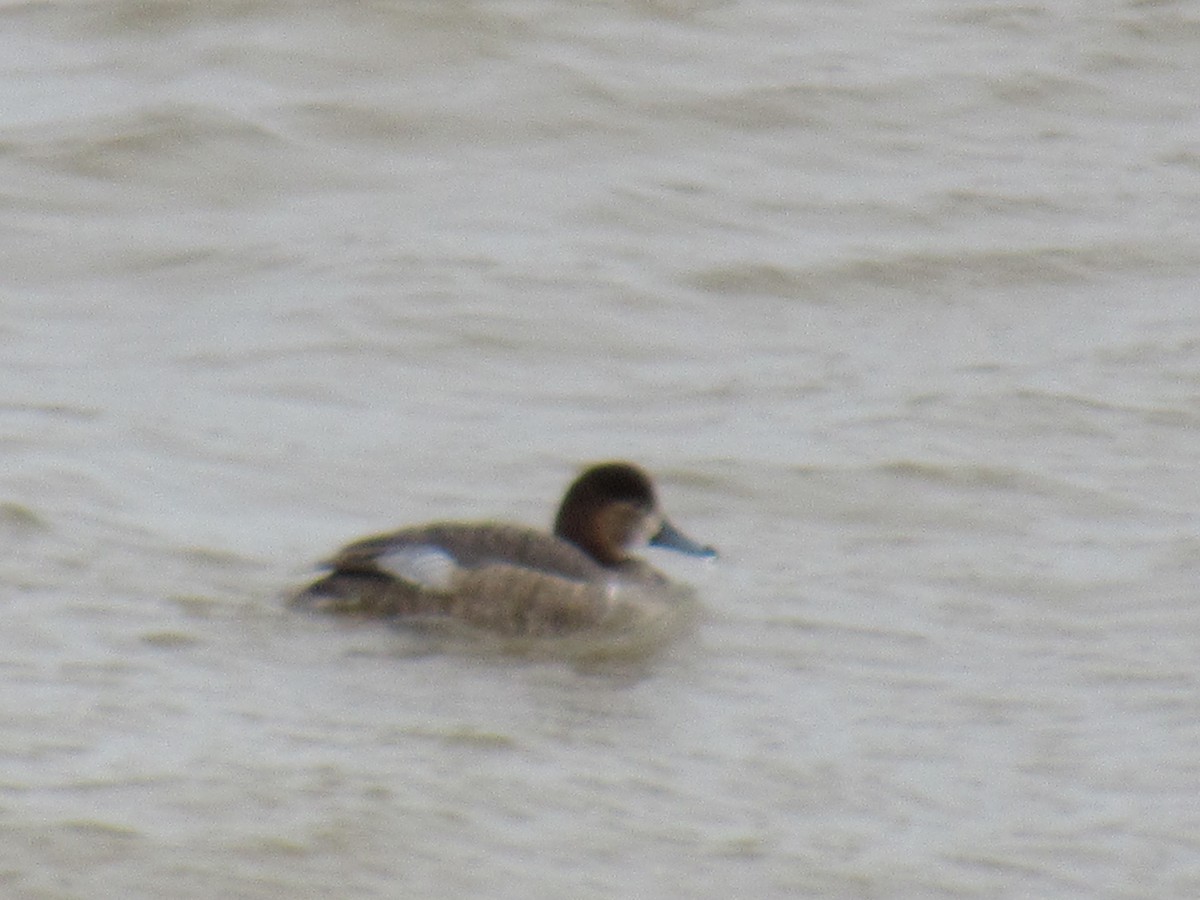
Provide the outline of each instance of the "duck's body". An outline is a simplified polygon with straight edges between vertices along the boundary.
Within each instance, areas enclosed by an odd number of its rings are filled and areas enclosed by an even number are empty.
[[[348,545],[326,564],[332,571],[297,594],[292,602],[309,608],[382,617],[446,617],[500,633],[533,636],[571,633],[603,624],[610,613],[614,594],[623,587],[654,589],[667,586],[667,579],[629,551],[643,540],[696,555],[716,555],[679,534],[658,511],[651,482],[641,471],[626,463],[610,463],[589,468],[570,486],[560,506],[553,534],[507,523],[434,523],[367,538]]]

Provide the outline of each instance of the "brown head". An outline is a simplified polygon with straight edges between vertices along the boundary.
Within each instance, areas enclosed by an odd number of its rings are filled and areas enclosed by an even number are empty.
[[[593,466],[584,471],[569,487],[560,505],[554,527],[555,535],[579,547],[604,566],[618,566],[630,558],[630,548],[647,543],[701,556],[715,556],[715,550],[697,544],[677,531],[659,511],[652,482],[643,471],[629,463],[611,462]]]

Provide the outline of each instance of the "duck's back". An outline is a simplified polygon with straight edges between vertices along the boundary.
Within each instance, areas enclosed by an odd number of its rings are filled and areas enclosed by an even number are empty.
[[[404,549],[425,547],[449,555],[457,566],[467,569],[496,565],[505,565],[584,582],[604,579],[606,570],[575,545],[557,537],[528,527],[492,522],[472,523],[446,522],[404,529],[363,539],[348,545],[325,564],[329,569],[345,572],[379,572],[381,559]]]

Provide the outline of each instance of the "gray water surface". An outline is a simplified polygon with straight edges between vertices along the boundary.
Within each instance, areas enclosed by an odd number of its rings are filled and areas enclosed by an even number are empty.
[[[502,2],[11,3],[0,6],[0,662],[0,893],[7,897],[1154,898],[1200,896],[1200,616],[1195,601],[1200,562],[1200,105],[1200,13],[1192,2]],[[601,660],[431,646],[404,630],[291,614],[280,601],[335,546],[365,533],[436,518],[504,518],[543,526],[579,465],[624,456],[652,470],[674,521],[723,553],[716,565],[653,557],[697,591],[703,611],[691,629],[642,656]]]

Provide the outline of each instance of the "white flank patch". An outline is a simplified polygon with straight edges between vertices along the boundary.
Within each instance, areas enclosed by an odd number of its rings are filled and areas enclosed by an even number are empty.
[[[414,584],[428,590],[442,591],[450,589],[454,574],[458,567],[454,558],[442,549],[431,545],[414,545],[395,549],[376,557],[375,563],[379,569],[397,578]]]

